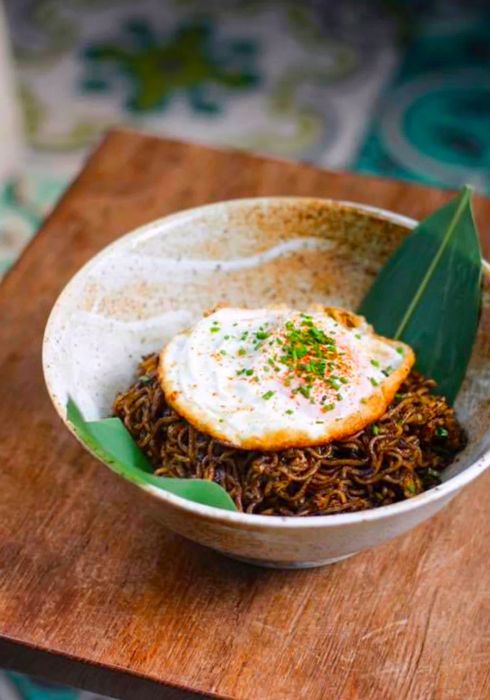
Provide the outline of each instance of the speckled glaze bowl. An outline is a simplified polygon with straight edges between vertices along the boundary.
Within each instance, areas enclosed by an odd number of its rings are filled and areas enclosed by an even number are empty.
[[[256,307],[283,302],[299,309],[315,301],[355,309],[383,263],[416,222],[386,211],[354,204],[307,198],[265,198],[230,201],[189,210],[153,222],[117,240],[87,263],[65,288],[54,306],[45,332],[43,358],[46,383],[55,408],[66,423],[66,397],[71,394],[88,420],[109,416],[114,395],[131,382],[140,355],[160,349],[169,338],[201,316],[202,312],[219,302]],[[490,441],[484,434],[490,423],[490,278],[485,265],[484,303],[478,338],[467,377],[455,407],[470,436],[468,448],[446,472],[443,484],[407,501],[358,513],[299,518],[247,515],[195,504],[151,486],[140,486],[157,505],[157,513],[165,525],[184,536],[226,554],[261,565],[292,568],[315,566],[337,561],[403,533],[437,512],[490,465]]]

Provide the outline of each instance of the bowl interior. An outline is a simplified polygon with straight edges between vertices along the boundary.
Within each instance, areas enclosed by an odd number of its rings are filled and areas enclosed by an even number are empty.
[[[67,396],[72,396],[88,420],[109,416],[114,395],[130,383],[141,355],[160,349],[168,339],[218,303],[255,307],[284,303],[302,309],[315,302],[355,309],[384,262],[410,229],[410,222],[387,212],[323,200],[299,198],[274,198],[236,201],[202,207],[156,221],[122,238],[98,254],[70,282],[55,305],[45,334],[44,367],[49,391],[60,414],[65,417]],[[479,334],[468,372],[455,407],[471,438],[465,453],[444,473],[447,480],[468,466],[486,449],[484,434],[490,422],[490,281],[486,274]]]

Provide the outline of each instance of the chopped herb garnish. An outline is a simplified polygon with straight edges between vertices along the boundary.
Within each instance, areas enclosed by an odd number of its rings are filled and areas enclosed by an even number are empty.
[[[373,366],[379,369],[380,365],[379,361],[375,359],[371,359],[370,361]]]
[[[246,376],[252,376],[254,372],[254,370],[252,369],[246,369],[244,373],[245,373]]]
[[[404,348],[402,346],[398,346],[395,351],[401,355],[405,354],[404,353]]]
[[[447,437],[448,435],[448,430],[442,427],[438,427],[436,430],[436,435],[439,437]]]
[[[240,349],[237,354],[244,355],[253,349],[259,351],[264,349],[264,340],[271,348],[281,346],[281,350],[276,354],[272,351],[269,357],[264,358],[263,371],[270,371],[269,366],[276,372],[284,372],[285,376],[282,380],[285,386],[289,386],[294,394],[300,393],[314,404],[317,400],[312,391],[315,387],[317,381],[327,381],[336,392],[349,381],[347,376],[335,376],[336,369],[340,375],[345,368],[345,361],[341,360],[333,333],[329,335],[315,325],[313,317],[302,313],[299,321],[287,320],[280,332],[281,337],[271,336],[270,326],[263,324],[247,335],[251,344],[250,350]],[[245,332],[240,339],[245,340],[247,336]]]
[[[335,408],[335,404],[334,403],[330,403],[324,405],[321,410],[323,412],[325,412],[333,410]]]
[[[315,327],[311,325],[308,330],[309,335],[316,341],[321,344],[330,345],[335,345],[335,341],[331,338],[327,336],[322,330]]]
[[[292,415],[293,414],[293,410],[291,409],[287,409],[285,413],[288,415]]]
[[[417,491],[417,489],[415,483],[412,481],[408,481],[405,487],[408,492],[413,495],[416,495]]]
[[[377,436],[379,434],[380,430],[378,425],[374,424],[372,426],[372,431],[373,435]]]
[[[276,392],[270,390],[268,391],[262,395],[262,398],[265,400],[269,400],[275,393]]]
[[[369,377],[370,381],[373,386],[379,386],[379,381],[372,377]]]
[[[220,331],[220,327],[216,326],[212,326],[210,329],[211,334],[212,333],[216,333]]]
[[[239,348],[238,353],[239,356],[243,356],[247,354],[247,352],[245,348]]]

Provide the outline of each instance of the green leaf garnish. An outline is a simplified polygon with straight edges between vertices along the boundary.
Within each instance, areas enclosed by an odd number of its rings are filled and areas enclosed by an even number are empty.
[[[94,421],[86,421],[74,401],[70,397],[67,403],[67,419],[80,439],[90,451],[114,471],[130,481],[140,485],[151,485],[194,502],[223,509],[236,511],[235,504],[227,492],[215,482],[199,479],[186,479],[162,477],[154,475],[151,465],[120,419],[115,417]]]
[[[398,248],[382,269],[358,310],[375,328],[377,332],[391,338],[402,340],[413,347],[417,358],[417,368],[425,375],[436,380],[438,392],[446,396],[448,402],[453,402],[464,378],[476,336],[481,298],[482,261],[479,240],[471,209],[471,191],[467,186],[457,197],[420,223]]]

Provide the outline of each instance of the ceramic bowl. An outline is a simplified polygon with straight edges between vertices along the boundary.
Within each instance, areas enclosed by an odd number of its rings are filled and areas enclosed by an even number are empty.
[[[219,303],[257,307],[283,302],[298,309],[315,302],[355,309],[383,263],[416,222],[391,212],[355,204],[316,199],[276,197],[230,201],[184,211],[149,224],[125,236],[100,252],[75,275],[55,303],[45,332],[43,358],[46,383],[55,408],[66,423],[66,397],[71,394],[88,420],[109,416],[114,395],[130,383],[141,355],[159,349],[170,337],[200,317],[203,311]],[[490,280],[486,266],[483,309],[477,342],[465,381],[455,407],[470,436],[468,448],[445,473],[442,484],[412,499],[359,513],[299,518],[242,514],[199,505],[150,486],[142,486],[149,499],[157,500],[157,513],[166,526],[184,536],[236,558],[267,566],[306,567],[334,562],[403,533],[437,512],[490,464],[489,444],[483,435],[490,424]]]

